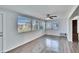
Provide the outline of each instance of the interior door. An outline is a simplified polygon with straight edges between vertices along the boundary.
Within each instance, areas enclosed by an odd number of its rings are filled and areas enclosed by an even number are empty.
[[[3,36],[2,38],[3,34],[3,28],[2,30],[3,23],[2,18],[3,20],[3,16],[4,15],[0,14],[0,52],[2,52],[2,40]]]
[[[78,42],[78,38],[77,27],[77,20],[72,20],[72,36],[73,42]]]

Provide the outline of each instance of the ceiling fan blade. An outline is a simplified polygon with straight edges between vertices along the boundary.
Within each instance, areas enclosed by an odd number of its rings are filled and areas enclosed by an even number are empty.
[[[51,19],[53,19],[53,17],[48,17]]]
[[[49,16],[52,17],[58,17],[56,16]]]

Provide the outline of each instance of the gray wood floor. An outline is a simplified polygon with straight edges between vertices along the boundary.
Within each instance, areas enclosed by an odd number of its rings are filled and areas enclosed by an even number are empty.
[[[68,42],[67,39],[68,38],[62,37],[52,36],[46,35],[42,37],[41,37],[30,42],[25,44],[10,51],[7,53],[78,53],[79,51],[79,44],[77,42],[73,42],[72,44],[72,42]]]

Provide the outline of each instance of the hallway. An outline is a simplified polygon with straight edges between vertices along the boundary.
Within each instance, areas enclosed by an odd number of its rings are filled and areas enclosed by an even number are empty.
[[[79,51],[79,44],[75,43],[77,42],[72,43],[67,41],[65,37],[61,37],[53,36],[52,36],[47,35],[43,36],[28,43],[19,47],[12,50],[7,53],[78,53]]]

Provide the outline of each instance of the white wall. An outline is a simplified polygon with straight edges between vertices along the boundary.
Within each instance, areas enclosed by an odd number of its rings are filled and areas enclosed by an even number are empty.
[[[40,31],[30,32],[25,33],[21,33],[19,34],[17,30],[17,26],[15,25],[17,25],[16,20],[17,22],[17,16],[21,15],[15,12],[4,10],[0,9],[0,12],[4,12],[5,16],[5,25],[4,25],[6,33],[5,31],[6,38],[5,36],[4,41],[4,45],[3,43],[4,47],[4,52],[8,51],[12,49],[16,48],[16,47],[31,41],[45,34],[43,33],[45,32]]]
[[[77,32],[79,35],[79,15],[77,19],[78,20],[77,23]]]
[[[61,36],[60,35],[60,33],[67,33],[67,20],[65,19],[57,19],[59,26],[57,30],[48,30],[47,29],[46,34],[51,35]]]
[[[68,41],[72,42],[72,19],[69,19],[68,22],[68,33],[67,37]]]
[[[63,21],[61,18],[60,23],[60,33],[67,33],[67,19],[63,19]]]
[[[47,35],[51,35],[60,36],[59,32],[58,31],[48,30],[46,32]]]

